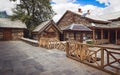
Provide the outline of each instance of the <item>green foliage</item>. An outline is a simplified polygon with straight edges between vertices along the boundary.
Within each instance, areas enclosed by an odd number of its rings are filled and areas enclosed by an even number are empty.
[[[38,25],[42,22],[52,18],[53,14],[53,11],[50,4],[50,0],[20,0],[20,4],[17,4],[16,8],[14,9],[13,10],[14,13],[12,17],[11,16],[12,20],[20,19],[18,20],[20,20],[26,24],[29,31],[31,31]],[[15,0],[9,0],[12,1],[17,1]]]
[[[88,41],[85,43],[89,44],[94,45],[94,41],[90,40],[92,41]]]

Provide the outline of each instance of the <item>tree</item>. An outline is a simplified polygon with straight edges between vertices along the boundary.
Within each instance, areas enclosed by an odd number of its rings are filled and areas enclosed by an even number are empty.
[[[42,22],[52,18],[53,14],[53,11],[50,5],[50,0],[20,0],[20,4],[17,4],[15,9],[13,9],[13,13],[14,13],[11,18],[13,19],[11,20],[15,20],[18,19],[25,23],[26,24],[29,31],[30,32],[38,25]],[[17,1],[15,0],[9,0],[12,1]]]

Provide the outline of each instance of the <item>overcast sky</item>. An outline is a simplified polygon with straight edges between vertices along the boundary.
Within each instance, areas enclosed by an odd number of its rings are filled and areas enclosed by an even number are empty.
[[[56,15],[52,18],[56,21],[58,21],[60,17],[64,14],[66,10],[70,10],[78,12],[77,11],[77,9],[80,8],[85,12],[89,9],[92,15],[99,15],[108,13],[113,12],[120,11],[120,0],[52,0],[51,4],[53,9],[57,14],[58,15]],[[12,14],[11,8],[15,7],[15,3],[12,3],[8,0],[1,0],[0,3],[0,11],[4,11],[6,10],[9,15]]]

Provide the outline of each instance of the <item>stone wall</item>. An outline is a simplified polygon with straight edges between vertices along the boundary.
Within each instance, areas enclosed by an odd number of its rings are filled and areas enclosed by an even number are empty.
[[[77,24],[81,24],[86,25],[90,23],[89,20],[88,20],[84,17],[80,16],[76,14],[74,16],[74,21],[73,22]]]
[[[38,40],[38,32],[33,32],[32,34],[32,38],[35,40]]]
[[[12,40],[17,40],[23,37],[24,35],[23,30],[21,29],[12,29]]]
[[[3,40],[3,29],[0,29],[0,40]]]
[[[39,39],[42,38],[55,38],[59,40],[59,32],[55,31],[56,32],[43,32],[39,35]]]
[[[67,11],[57,24],[60,28],[64,28],[64,27],[69,25],[73,23],[86,25],[90,23],[89,20],[88,20],[85,18],[77,14],[73,13],[69,11]]]
[[[69,12],[65,14],[59,22],[58,25],[60,28],[67,26],[73,23],[73,14],[70,12]]]

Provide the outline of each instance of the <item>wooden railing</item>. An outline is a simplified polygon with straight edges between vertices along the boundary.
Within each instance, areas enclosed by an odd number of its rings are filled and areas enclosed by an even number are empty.
[[[99,40],[95,40],[95,43],[96,45],[101,44],[109,43],[109,41],[110,40],[106,39],[101,40],[103,39],[97,39]]]
[[[80,42],[73,41],[69,41],[68,43],[67,41],[66,48],[66,55],[69,57],[78,61],[86,64],[96,68],[112,74],[115,75],[120,75],[120,49],[116,48],[106,47],[100,46],[96,46],[84,44],[78,43]]]
[[[41,38],[39,42],[39,46],[44,47],[50,49],[57,49],[61,50],[66,51],[66,56],[68,57],[76,60],[83,63],[96,68],[112,74],[115,75],[120,75],[120,49],[118,48],[106,47],[94,45],[82,44],[79,42],[72,40],[71,40],[67,42],[62,42],[56,39],[45,38]]]
[[[120,39],[118,39],[117,41],[117,45],[118,43],[120,46]]]
[[[66,47],[66,42],[64,41],[60,41],[54,38],[41,38],[39,41],[39,46],[42,47],[50,49],[57,49],[65,51]]]

